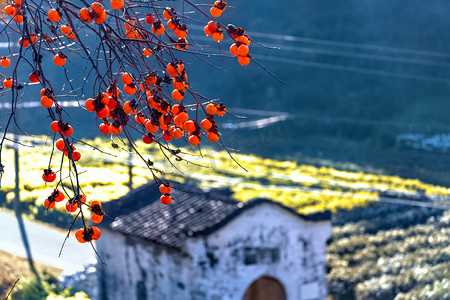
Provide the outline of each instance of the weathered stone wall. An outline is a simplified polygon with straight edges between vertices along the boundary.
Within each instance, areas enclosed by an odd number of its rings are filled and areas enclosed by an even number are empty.
[[[188,240],[187,245],[187,251],[192,255],[193,271],[189,284],[191,288],[189,299],[198,300],[240,300],[248,287],[253,281],[264,275],[275,278],[284,286],[288,300],[307,299],[326,299],[327,294],[326,285],[326,271],[325,266],[326,260],[326,241],[331,234],[331,227],[330,222],[311,223],[305,222],[278,207],[268,204],[264,204],[248,210],[219,230],[208,237]]]
[[[189,257],[168,248],[137,239],[125,236],[107,229],[102,229],[102,238],[98,242],[99,253],[105,262],[107,267],[99,263],[98,268],[100,291],[99,300],[135,300],[153,299],[164,300],[172,300],[189,299],[186,282],[188,277],[188,272],[187,268],[191,265]]]
[[[303,300],[327,299],[325,260],[326,241],[332,232],[330,222],[306,222],[278,207],[270,204],[262,204],[246,211],[212,234],[206,237],[188,239],[185,246],[185,255],[171,249],[122,235],[106,229],[102,230],[103,237],[98,242],[99,253],[108,266],[99,265],[100,285],[100,300],[132,299],[173,300],[241,300],[248,286],[255,280],[262,276],[269,276],[275,278],[283,285],[288,300],[305,299]]]

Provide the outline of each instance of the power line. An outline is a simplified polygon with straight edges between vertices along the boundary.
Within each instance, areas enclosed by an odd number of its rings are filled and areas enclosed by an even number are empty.
[[[308,61],[281,57],[271,56],[257,54],[252,57],[257,60],[269,61],[278,63],[294,65],[298,65],[331,70],[351,72],[372,75],[384,76],[402,79],[409,79],[433,82],[446,83],[450,83],[450,79],[419,75],[408,74],[408,73],[379,70],[370,69],[361,67],[350,66],[312,61]],[[196,39],[201,40],[210,41],[208,38],[200,36],[195,35],[191,35],[191,37],[195,37]],[[432,62],[422,61],[419,63],[423,64],[434,63]],[[215,53],[202,53],[207,55],[210,54],[217,54]],[[446,64],[446,66],[450,67],[450,64]],[[347,55],[350,57],[352,55]]]
[[[351,48],[351,47],[369,50],[408,54],[423,56],[429,56],[443,58],[450,58],[450,53],[432,51],[420,50],[408,48],[403,48],[386,46],[369,44],[363,43],[351,42],[347,42],[324,39],[320,39],[303,37],[289,35],[266,33],[268,32],[262,32],[248,31],[249,37],[257,37],[272,40],[278,40],[290,42],[296,42],[309,43],[321,45],[336,46],[340,47]],[[203,27],[199,25],[191,25],[190,28],[195,29],[201,30],[203,33]]]
[[[412,64],[422,65],[429,66],[446,67],[450,67],[450,63],[433,61],[416,59],[413,58],[395,57],[377,54],[367,54],[354,52],[335,50],[330,50],[315,48],[306,47],[290,46],[278,46],[274,44],[264,44],[267,46],[273,47],[277,46],[282,52],[289,51],[311,54],[319,54],[335,56],[355,58],[360,58],[377,60],[391,62],[407,63]]]
[[[257,58],[262,60],[285,64],[298,65],[309,67],[319,68],[323,69],[341,71],[351,72],[372,75],[376,75],[392,77],[402,79],[408,79],[424,81],[444,83],[450,83],[450,78],[440,78],[428,76],[419,75],[415,75],[399,72],[393,72],[381,70],[375,70],[352,66],[345,66],[337,64],[323,63],[319,62],[311,61],[300,60],[287,58],[267,56],[263,55],[256,55]]]
[[[442,58],[450,58],[450,54],[441,52],[419,50],[407,48],[401,48],[384,46],[367,44],[363,43],[345,42],[322,39],[318,39],[301,37],[285,35],[272,34],[268,33],[254,32],[248,32],[249,35],[252,36],[264,38],[281,40],[295,42],[302,42],[318,44],[325,45],[347,47],[352,47],[364,49],[397,53],[409,54],[425,56],[432,56]]]

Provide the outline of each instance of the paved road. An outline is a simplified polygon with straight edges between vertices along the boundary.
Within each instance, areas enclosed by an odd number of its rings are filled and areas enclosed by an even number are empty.
[[[24,219],[25,227],[28,237],[33,258],[36,261],[69,271],[80,269],[88,263],[95,262],[96,258],[95,254],[89,243],[81,244],[77,242],[73,235],[66,241],[61,257],[58,256],[61,246],[67,233],[65,230],[58,229],[42,223]],[[19,256],[26,257],[26,253],[22,241],[17,220],[12,212],[0,209],[0,250],[6,251]]]

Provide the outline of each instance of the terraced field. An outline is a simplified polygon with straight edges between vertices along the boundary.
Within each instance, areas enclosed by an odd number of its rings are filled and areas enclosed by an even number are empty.
[[[449,188],[424,183],[419,180],[357,172],[346,172],[327,167],[317,167],[310,165],[300,165],[293,162],[272,160],[250,155],[233,154],[236,161],[246,169],[240,168],[225,151],[205,150],[202,157],[199,152],[193,152],[188,149],[182,149],[184,161],[167,160],[156,145],[146,146],[138,144],[145,158],[153,161],[156,169],[160,170],[165,178],[182,181],[188,179],[202,180],[200,185],[205,188],[223,187],[227,186],[233,189],[238,200],[246,201],[256,197],[266,197],[280,202],[301,212],[306,213],[328,209],[334,212],[340,209],[350,209],[378,201],[380,196],[398,197],[416,200],[447,202],[447,198],[450,193]],[[128,160],[133,164],[133,186],[137,187],[151,180],[151,174],[139,157],[132,155],[122,149],[116,150],[111,148],[108,140],[97,139],[89,143],[109,153],[107,154],[97,151],[86,145],[76,145],[82,152],[82,158],[78,164],[81,186],[88,199],[95,199],[105,201],[121,197],[128,192]],[[52,184],[45,185],[41,178],[42,170],[48,166],[51,145],[41,143],[46,140],[42,138],[32,147],[20,146],[20,193],[22,201],[31,205],[29,209],[32,214],[36,214],[51,190]],[[13,149],[7,149],[3,154],[5,173],[2,179],[2,187],[8,204],[14,197],[13,190],[14,184]],[[54,170],[59,169],[60,158],[55,155],[50,165]],[[69,187],[67,167],[61,175],[65,184]],[[22,138],[24,144],[31,145],[34,141]]]
[[[333,235],[328,247],[329,291],[333,299],[353,299],[357,296],[362,299],[450,299],[449,289],[450,251],[450,211],[445,212],[444,208],[449,206],[450,188],[424,183],[418,180],[385,175],[343,171],[332,168],[297,164],[293,162],[272,160],[250,155],[233,154],[235,160],[247,170],[240,168],[225,151],[207,150],[202,155],[189,149],[182,149],[183,161],[167,160],[156,147],[137,144],[144,157],[153,161],[155,167],[168,179],[182,181],[196,179],[203,188],[230,187],[235,193],[235,197],[242,202],[257,197],[266,197],[278,201],[303,213],[307,213],[329,209],[335,213]],[[140,159],[121,148],[115,150],[110,147],[109,141],[97,139],[89,143],[110,154],[102,153],[86,145],[76,145],[82,152],[82,158],[78,165],[82,189],[89,200],[110,201],[128,193],[128,162],[133,163],[132,175],[133,186],[137,187],[151,180],[151,174]],[[24,211],[31,216],[65,227],[70,223],[63,205],[58,206],[56,211],[47,212],[42,203],[52,189],[53,185],[44,186],[41,178],[42,170],[48,166],[48,156],[51,146],[40,143],[30,147],[20,146],[20,194]],[[3,205],[11,206],[14,185],[13,150],[8,148],[3,154],[5,173],[2,180]],[[60,163],[59,158],[54,158],[50,166],[57,170]],[[32,145],[34,141],[23,138],[22,144]],[[68,175],[67,171],[63,171],[62,179]],[[64,179],[66,187],[70,186],[68,180]]]

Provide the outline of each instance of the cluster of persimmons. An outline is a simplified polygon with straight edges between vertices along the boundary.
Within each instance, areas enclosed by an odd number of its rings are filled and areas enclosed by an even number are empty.
[[[202,47],[190,38],[187,22],[205,24],[204,33],[219,43],[226,37],[231,43],[230,51],[242,66],[249,64],[252,58],[249,54],[250,38],[243,29],[230,24],[225,26],[217,20],[225,10],[227,3],[221,0],[212,4],[198,5],[185,0],[179,11],[172,7],[159,7],[158,2],[139,0],[134,1],[110,0],[107,4],[99,0],[91,2],[56,1],[10,0],[3,9],[2,19],[5,26],[0,36],[18,34],[18,48],[9,55],[0,58],[0,65],[7,70],[5,75],[1,72],[2,85],[0,95],[11,92],[14,102],[19,100],[18,90],[33,84],[41,84],[40,103],[47,110],[51,120],[49,126],[54,138],[54,149],[61,151],[62,159],[68,161],[70,183],[64,183],[60,170],[54,171],[48,167],[43,171],[42,178],[49,185],[53,182],[58,183],[44,202],[45,207],[52,209],[56,203],[68,199],[65,206],[67,211],[81,217],[84,225],[76,233],[76,238],[83,243],[98,239],[102,233],[96,226],[89,227],[84,221],[83,206],[90,210],[92,223],[100,223],[105,215],[100,202],[95,200],[87,203],[78,179],[76,164],[83,155],[75,146],[73,120],[66,117],[61,101],[69,96],[58,93],[54,83],[46,77],[49,56],[60,70],[69,70],[68,62],[74,65],[81,55],[87,63],[92,87],[75,89],[70,96],[80,100],[80,108],[93,113],[100,133],[121,140],[140,156],[135,141],[136,133],[145,144],[154,144],[160,149],[181,159],[171,140],[184,140],[189,147],[198,147],[204,138],[223,147],[216,116],[224,116],[227,112],[226,106],[201,95],[194,90],[188,79],[188,64],[177,57],[176,52],[200,56]],[[172,203],[171,186],[157,177],[157,171],[149,160],[144,159],[162,194],[160,201],[165,205]],[[18,67],[24,62],[33,68],[25,81],[17,75]],[[98,38],[97,43],[93,48],[85,38],[92,34]],[[193,16],[191,11],[185,11],[184,5],[190,5],[197,15]],[[210,11],[202,10],[206,6]]]

